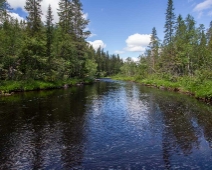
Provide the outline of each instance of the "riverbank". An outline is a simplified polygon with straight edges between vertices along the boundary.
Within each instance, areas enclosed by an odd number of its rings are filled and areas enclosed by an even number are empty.
[[[62,88],[66,88],[70,86],[73,86],[87,84],[92,84],[94,81],[94,79],[89,78],[81,79],[77,78],[73,78],[73,79],[64,80],[52,81],[30,80],[22,81],[1,81],[0,84],[0,96],[9,96],[16,92],[27,91],[44,90]]]
[[[212,81],[210,80],[201,80],[197,78],[193,77],[180,77],[170,80],[165,79],[154,76],[148,76],[150,77],[144,79],[140,79],[135,77],[126,77],[118,75],[119,76],[115,76],[111,77],[112,79],[119,80],[130,81],[142,84],[143,85],[161,89],[162,90],[166,90],[173,91],[186,94],[194,97],[198,99],[199,100],[209,103],[212,103]]]

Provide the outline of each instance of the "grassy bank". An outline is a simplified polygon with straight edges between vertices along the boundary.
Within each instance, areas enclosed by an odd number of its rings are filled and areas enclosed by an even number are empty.
[[[174,79],[166,79],[156,76],[150,76],[147,78],[141,79],[138,77],[126,77],[119,75],[115,76],[114,76],[111,78],[118,80],[132,81],[140,83],[147,86],[151,86],[163,89],[181,92],[181,93],[185,93],[193,96],[199,99],[206,100],[211,100],[212,96],[212,80],[201,80],[197,78],[193,77],[178,77]]]
[[[62,80],[54,81],[48,81],[34,80],[16,81],[0,81],[0,93],[1,95],[8,94],[12,92],[23,91],[41,90],[50,89],[61,88],[65,86],[67,87],[76,85],[80,83],[81,84],[89,84],[93,82],[94,80],[90,78],[83,79],[79,79],[75,78],[75,79]]]

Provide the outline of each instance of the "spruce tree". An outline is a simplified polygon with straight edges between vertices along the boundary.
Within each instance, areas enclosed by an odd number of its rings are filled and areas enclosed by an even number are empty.
[[[200,24],[199,28],[197,29],[198,31],[198,40],[199,44],[198,45],[197,58],[194,59],[196,59],[194,63],[195,65],[195,69],[206,69],[207,65],[207,62],[209,62],[208,56],[208,52],[206,46],[207,48],[207,41],[205,32],[205,28],[203,24]]]
[[[73,27],[72,23],[73,17],[73,13],[72,6],[70,0],[60,0],[59,5],[58,13],[59,17],[59,25],[62,29],[62,31],[66,34],[72,34],[73,32]]]
[[[206,34],[208,47],[211,52],[212,50],[212,20],[210,23],[209,29],[208,29]]]
[[[46,42],[47,40],[46,45],[46,56],[49,57],[51,56],[51,50],[52,52],[51,48],[53,39],[53,18],[51,5],[49,5],[46,18],[46,23],[45,21],[46,25]]]
[[[175,71],[176,71],[178,75],[183,75],[185,73],[185,69],[186,61],[187,61],[185,57],[186,57],[186,50],[187,46],[186,35],[186,26],[185,22],[180,14],[177,19],[176,25],[175,30],[176,28],[176,33],[174,38],[175,50],[176,51],[175,58]]]
[[[9,19],[10,15],[9,16],[8,10],[11,10],[9,3],[8,4],[7,0],[0,0],[0,24],[4,23],[5,21]]]
[[[83,15],[82,2],[81,4],[80,0],[73,0],[72,3],[73,15],[74,13],[73,18],[73,25],[74,33],[77,39],[80,40],[78,39],[83,39],[83,40],[89,36],[90,35],[90,31],[85,31],[85,29],[87,26],[89,22],[90,21],[86,19]]]
[[[154,72],[155,70],[155,65],[157,58],[158,60],[159,53],[158,55],[159,45],[159,40],[157,36],[157,32],[155,27],[153,27],[151,36],[149,46],[151,54],[151,68]]]
[[[165,30],[164,32],[165,34],[163,44],[163,57],[161,62],[163,65],[163,70],[165,73],[174,74],[174,63],[173,65],[175,58],[175,53],[173,43],[174,35],[175,17],[173,4],[173,0],[168,0],[168,4],[167,9],[165,15],[166,13],[166,18],[165,27],[164,25]]]
[[[42,27],[41,14],[42,16],[41,6],[40,4],[42,0],[26,0],[25,10],[28,12],[28,16],[26,17],[27,21],[27,27],[30,35],[32,36],[40,31]]]
[[[187,15],[186,20],[185,18],[186,30],[186,40],[185,38],[186,44],[186,48],[187,64],[187,71],[188,75],[192,76],[194,72],[193,66],[194,66],[195,55],[194,54],[197,48],[196,47],[198,43],[198,39],[195,25],[195,21],[193,17],[191,15]]]
[[[165,28],[164,34],[165,32],[164,40],[164,44],[167,45],[171,43],[173,38],[174,33],[175,17],[173,4],[173,0],[168,0],[168,6],[166,12],[166,20],[164,28]]]

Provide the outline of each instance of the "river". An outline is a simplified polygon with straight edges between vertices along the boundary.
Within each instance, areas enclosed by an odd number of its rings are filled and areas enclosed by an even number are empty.
[[[115,81],[108,79],[102,79],[101,81],[93,85],[82,86],[65,89],[21,93],[8,97],[4,97],[0,98],[0,169],[78,169],[91,169],[95,170],[100,169],[108,169],[112,170],[121,169],[189,169],[212,169],[212,107],[198,101],[190,97],[172,92],[162,91],[157,89],[145,87],[134,83]]]

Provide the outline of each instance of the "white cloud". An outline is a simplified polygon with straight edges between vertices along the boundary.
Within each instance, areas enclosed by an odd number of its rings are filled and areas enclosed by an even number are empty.
[[[84,13],[83,16],[84,19],[88,19],[88,13]]]
[[[49,4],[51,5],[52,11],[54,18],[54,22],[58,22],[59,21],[59,17],[57,13],[58,12],[57,10],[59,7],[58,2],[59,4],[59,0],[43,0],[41,3],[42,13],[43,11],[42,20],[43,21],[47,20],[46,19],[47,11]]]
[[[137,62],[139,61],[139,57],[130,57],[132,61]],[[128,61],[127,60],[127,58],[124,58],[124,62]]]
[[[139,61],[139,57],[132,57],[132,59],[134,62],[138,62]]]
[[[24,18],[20,16],[16,13],[11,13],[10,11],[10,17],[11,15],[14,19],[18,19],[19,21],[24,20]]]
[[[60,0],[43,0],[41,3],[41,9],[43,14],[41,19],[42,19],[43,23],[46,19],[47,11],[48,10],[48,6],[51,5],[53,17],[54,17],[54,21],[52,22],[57,22],[59,21],[59,17],[57,11],[58,13],[57,9],[59,9],[59,5],[58,5]],[[20,8],[25,11],[24,7],[25,5],[26,0],[8,0],[8,2],[14,10],[15,9]],[[88,19],[88,13],[84,13],[83,16],[86,19]]]
[[[149,34],[140,34],[136,33],[136,34],[129,36],[126,41],[127,45],[127,47],[125,47],[126,52],[127,51],[134,52],[144,52],[146,47],[147,47],[150,42],[150,39],[151,35]]]
[[[195,6],[194,11],[199,12],[204,11],[202,10],[210,9],[212,6],[212,0],[204,0],[204,1],[200,3]]]
[[[116,54],[122,54],[126,52],[121,50],[117,50],[113,52]]]
[[[20,8],[24,9],[25,3],[27,1],[23,0],[8,0],[8,2],[11,6],[11,7],[15,9]]]
[[[43,14],[42,17],[42,21],[45,21],[46,19],[47,10],[50,3],[50,5],[51,5],[54,18],[54,22],[58,22],[59,20],[58,14],[57,13],[57,9],[60,7],[58,6],[59,0],[43,0],[41,3],[41,9]],[[20,8],[25,11],[24,7],[25,5],[26,0],[8,0],[8,2],[14,10],[15,9]]]
[[[197,18],[199,19],[203,16],[203,12],[199,12]]]
[[[99,47],[104,48],[106,47],[106,44],[101,40],[94,40],[96,41],[91,42],[93,41],[88,41],[88,43],[90,43],[96,51]]]
[[[89,36],[89,38],[97,36],[97,34],[95,34],[91,33]],[[88,30],[89,30],[89,29],[88,28]]]

